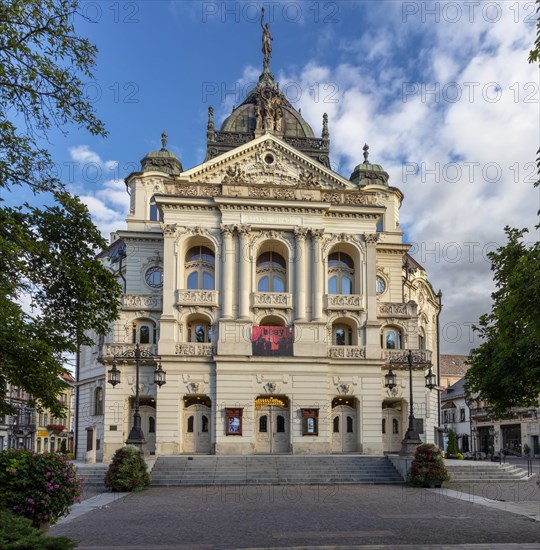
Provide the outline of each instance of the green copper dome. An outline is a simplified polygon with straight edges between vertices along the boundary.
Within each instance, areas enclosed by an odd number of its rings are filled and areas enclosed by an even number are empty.
[[[364,152],[364,162],[356,166],[349,180],[361,186],[372,185],[383,185],[388,186],[389,174],[378,164],[373,164],[368,161],[368,153],[369,147],[366,143],[363,148]]]
[[[143,172],[150,171],[160,171],[168,174],[172,176],[179,175],[183,170],[182,164],[174,153],[166,149],[167,141],[167,136],[166,132],[162,132],[162,149],[155,151],[150,151],[141,161],[141,169]]]

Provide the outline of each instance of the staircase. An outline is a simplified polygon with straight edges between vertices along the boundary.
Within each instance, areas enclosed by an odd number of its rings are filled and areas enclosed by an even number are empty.
[[[151,473],[151,486],[219,485],[280,484],[392,484],[404,483],[402,478],[387,457],[366,457],[354,455],[337,456],[333,455],[271,455],[221,456],[195,455],[184,456],[159,457]]]
[[[74,463],[77,468],[77,473],[82,482],[82,486],[101,487],[105,490],[104,481],[106,473],[108,468],[108,464],[99,463],[97,464],[88,464]]]
[[[451,460],[445,460],[445,465],[451,477],[450,483],[490,482],[494,481],[498,482],[511,481],[529,480],[526,470],[510,464],[502,464],[487,462],[467,462]]]

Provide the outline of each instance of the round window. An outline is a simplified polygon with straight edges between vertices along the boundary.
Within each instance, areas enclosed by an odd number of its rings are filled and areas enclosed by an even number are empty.
[[[382,277],[378,276],[376,278],[376,293],[379,295],[385,292],[386,288],[386,284],[385,280]]]
[[[161,267],[155,266],[150,268],[146,271],[145,280],[148,285],[153,288],[161,288],[163,285],[163,268]]]
[[[275,160],[273,155],[269,153],[264,157],[265,162],[270,165],[274,163]]]

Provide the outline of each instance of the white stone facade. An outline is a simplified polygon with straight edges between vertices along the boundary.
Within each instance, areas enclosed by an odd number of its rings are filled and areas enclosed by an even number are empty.
[[[139,341],[142,350],[159,356],[168,381],[159,390],[153,383],[153,364],[141,364],[141,414],[147,452],[163,455],[186,453],[247,454],[261,452],[323,453],[348,452],[375,454],[398,451],[407,426],[409,385],[407,365],[395,368],[399,384],[391,392],[383,386],[390,358],[405,358],[407,348],[437,369],[437,317],[440,305],[421,267],[402,266],[409,245],[403,244],[398,215],[403,196],[398,189],[381,184],[358,186],[300,152],[272,133],[265,134],[174,177],[158,170],[133,173],[125,180],[132,198],[127,230],[116,233],[111,249],[120,248],[124,251],[105,260],[125,288],[120,316],[105,339],[81,351],[78,459],[105,461],[126,441],[132,416],[135,375],[134,360],[126,357]],[[423,440],[434,442],[437,423],[437,395],[424,387],[425,364],[415,369],[413,383],[415,416],[423,421]],[[280,327],[269,332],[293,334],[294,342],[284,353],[252,343],[253,326]],[[115,389],[105,382],[115,356],[122,379]],[[228,433],[230,415],[241,421],[241,433]],[[279,290],[271,293],[262,278],[267,275]],[[95,398],[104,391],[103,411],[95,408]],[[396,349],[386,349],[387,334],[394,331],[390,339]],[[344,288],[329,287],[332,275]],[[203,251],[195,261],[189,261],[193,250]],[[162,221],[157,221],[152,201],[157,204]],[[350,282],[339,280],[345,273]]]

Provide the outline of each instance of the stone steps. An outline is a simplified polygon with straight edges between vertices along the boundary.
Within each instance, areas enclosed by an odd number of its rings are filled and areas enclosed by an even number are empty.
[[[82,486],[93,486],[95,487],[104,486],[104,481],[106,473],[108,469],[108,464],[84,465],[78,465],[76,464],[78,476],[82,479]]]
[[[473,465],[461,464],[450,464],[446,461],[446,466],[451,478],[450,483],[471,482],[485,482],[494,481],[498,482],[528,480],[527,471],[521,468],[512,465],[491,463],[489,464],[477,464]]]
[[[151,474],[151,486],[205,485],[230,485],[275,484],[373,484],[402,483],[401,477],[387,458],[381,457],[343,456],[325,457],[299,455],[281,456],[250,456],[241,457],[215,456],[182,456],[158,458]]]

